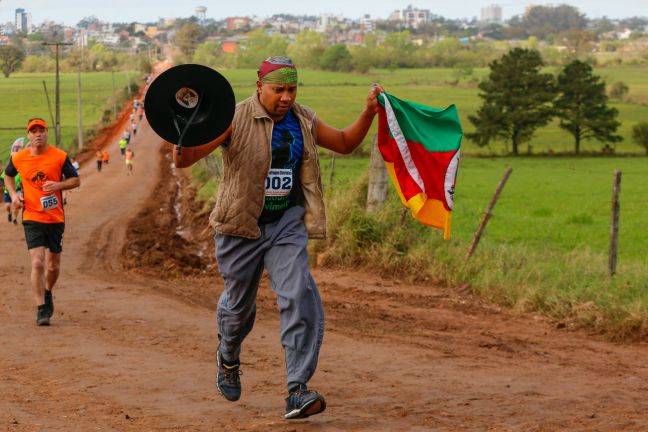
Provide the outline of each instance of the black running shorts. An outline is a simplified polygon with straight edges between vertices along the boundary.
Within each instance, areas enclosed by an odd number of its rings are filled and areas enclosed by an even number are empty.
[[[62,253],[63,236],[65,227],[65,223],[43,223],[32,221],[23,221],[26,242],[28,250],[38,247],[44,247],[48,249],[53,253]]]

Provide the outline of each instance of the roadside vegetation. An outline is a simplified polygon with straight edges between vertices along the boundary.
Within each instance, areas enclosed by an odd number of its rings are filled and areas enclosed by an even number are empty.
[[[376,213],[365,212],[368,161],[361,159],[337,160],[335,181],[327,187],[329,239],[314,243],[311,252],[318,264],[370,269],[391,277],[433,284],[442,284],[478,294],[486,299],[518,311],[537,313],[555,318],[557,325],[594,330],[614,339],[644,339],[648,337],[648,276],[646,272],[648,237],[642,234],[643,209],[648,202],[648,194],[643,186],[648,179],[645,158],[568,158],[546,159],[508,157],[495,159],[467,158],[460,162],[452,224],[452,239],[445,243],[440,232],[418,224],[404,210],[392,188],[386,205]],[[621,169],[624,174],[622,187],[619,262],[617,275],[611,279],[606,272],[613,169]],[[467,261],[466,254],[474,232],[506,166],[513,166],[513,173],[500,199],[476,253]],[[324,178],[329,174],[329,161],[323,161]]]

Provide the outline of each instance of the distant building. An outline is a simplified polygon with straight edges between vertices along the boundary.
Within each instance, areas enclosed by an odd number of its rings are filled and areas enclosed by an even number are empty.
[[[495,4],[491,4],[491,5],[481,8],[481,21],[485,23],[502,23],[502,9],[500,5]]]
[[[375,30],[375,21],[371,18],[369,14],[365,14],[361,19],[360,17],[360,27],[361,31],[366,32],[371,32]]]
[[[405,9],[393,11],[389,16],[389,20],[402,22],[406,27],[415,29],[422,25],[430,22],[432,16],[429,9],[420,9],[413,7],[410,5]]]
[[[6,36],[10,35],[14,35],[16,32],[16,28],[14,23],[12,22],[8,22],[4,25],[0,26],[0,35]]]
[[[250,27],[250,17],[228,17],[226,20],[226,26],[227,30],[242,30],[246,29]]]
[[[32,26],[31,13],[26,13],[24,9],[20,8],[15,9],[15,26],[17,31],[28,34],[32,33]]]
[[[222,51],[225,53],[231,54],[235,54],[237,52],[238,48],[238,43],[237,41],[233,41],[227,40],[229,41],[223,41],[221,44]]]
[[[158,35],[159,31],[158,27],[156,26],[149,26],[146,28],[145,35],[148,37],[152,39],[156,37]]]
[[[337,18],[331,14],[320,14],[320,15],[316,31],[324,33],[328,32],[337,22]]]

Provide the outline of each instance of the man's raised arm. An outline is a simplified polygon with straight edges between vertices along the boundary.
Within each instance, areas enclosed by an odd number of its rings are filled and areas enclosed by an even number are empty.
[[[176,167],[181,168],[189,167],[196,162],[210,154],[231,135],[232,127],[230,126],[223,134],[210,142],[201,146],[189,147],[182,147],[181,154],[178,154],[178,148],[176,145],[173,157]]]

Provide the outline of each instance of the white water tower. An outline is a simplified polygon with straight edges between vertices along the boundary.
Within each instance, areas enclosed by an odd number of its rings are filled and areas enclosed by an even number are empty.
[[[203,6],[199,6],[195,8],[196,16],[201,25],[205,24],[207,7]]]

